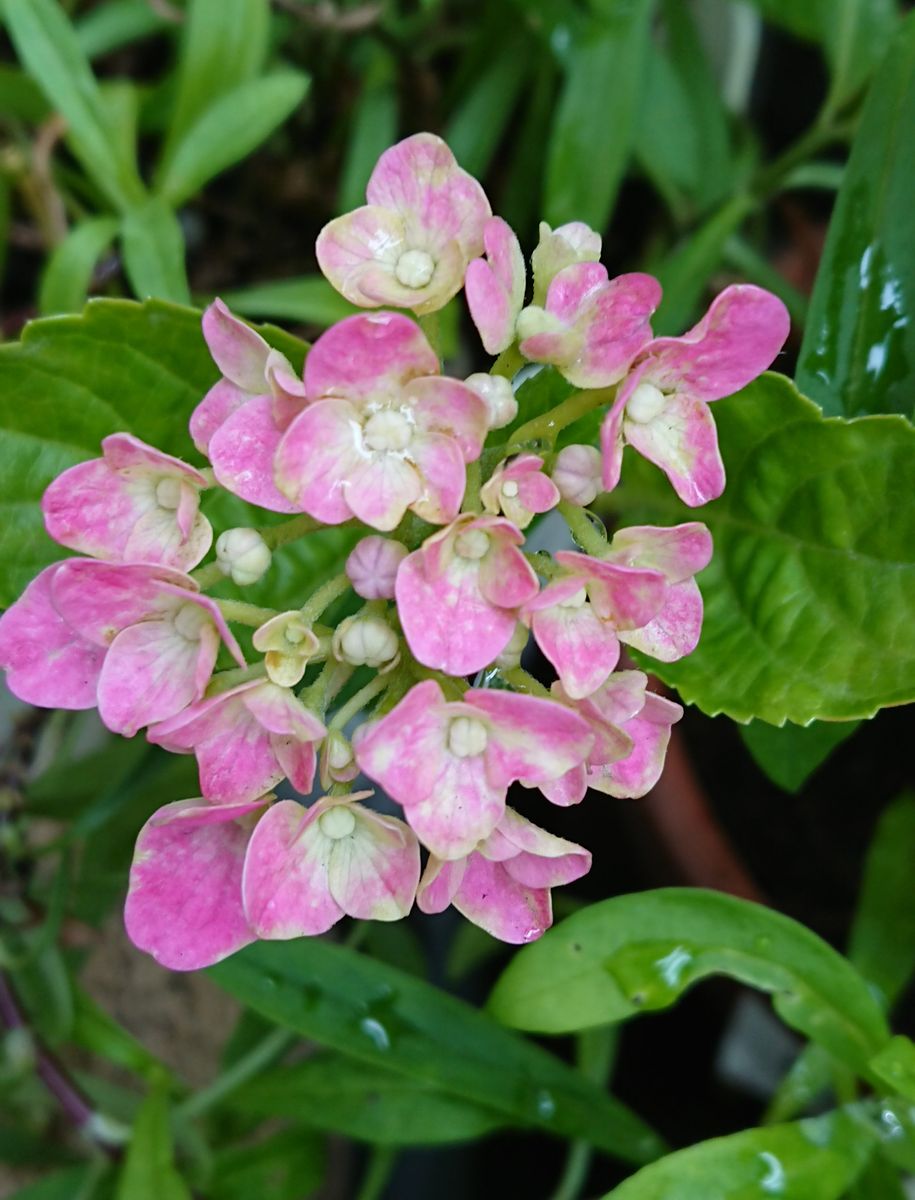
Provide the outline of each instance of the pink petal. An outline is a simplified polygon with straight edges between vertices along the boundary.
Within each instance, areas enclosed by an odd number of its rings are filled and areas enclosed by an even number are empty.
[[[498,532],[492,538],[490,549],[481,562],[479,577],[479,588],[484,598],[490,603],[506,609],[515,609],[531,600],[539,590],[539,582],[533,569],[517,546],[500,536]]]
[[[444,753],[449,717],[442,691],[434,681],[424,681],[415,685],[391,711],[378,721],[370,725],[354,746],[356,760],[363,771],[401,804],[408,804],[425,798],[430,794],[439,772],[439,763]]]
[[[558,806],[566,807],[576,805],[583,800],[587,792],[587,776],[585,764],[580,764],[557,779],[552,781],[542,781],[535,785],[550,802]]]
[[[578,699],[587,696],[599,688],[616,666],[620,655],[619,643],[613,629],[599,620],[588,603],[576,608],[552,606],[533,613],[531,628],[541,650],[555,668],[569,698]]]
[[[623,426],[626,402],[640,382],[642,369],[636,368],[622,383],[615,400],[602,421],[600,433],[600,442],[602,458],[602,486],[605,491],[612,491],[620,481],[624,446]]]
[[[421,518],[431,523],[444,524],[451,522],[457,517],[466,487],[466,474],[464,460],[457,442],[452,438],[439,434],[427,434],[414,437],[410,449],[420,475],[422,493],[411,505],[412,510]]]
[[[420,431],[444,434],[455,440],[459,446],[464,460],[469,462],[479,458],[488,430],[488,410],[485,402],[478,393],[461,381],[435,376],[413,379],[405,390],[412,405],[417,427]]]
[[[331,842],[320,834],[316,818],[319,814],[316,805],[307,810],[293,800],[276,802],[258,823],[250,841],[244,867],[242,886],[245,914],[257,936],[269,939],[284,939],[326,932],[343,916],[343,910],[330,894],[327,873]]]
[[[485,350],[494,356],[508,347],[514,340],[517,311],[513,308],[510,297],[498,279],[491,266],[484,259],[475,259],[468,264],[464,282],[467,304]]]
[[[403,631],[413,654],[423,664],[456,675],[466,675],[481,669],[498,656],[511,639],[516,623],[513,611],[491,605],[480,593],[478,563],[455,558],[448,570],[438,574],[427,574],[424,550],[409,554],[399,568],[396,581],[396,600]]]
[[[309,400],[337,397],[359,404],[374,396],[394,394],[411,380],[424,376],[437,375],[440,369],[438,359],[418,325],[406,316],[394,313],[358,314],[339,321],[318,338],[307,356],[304,375]]]
[[[112,564],[84,559],[72,559],[60,564],[55,574],[50,578],[52,601],[62,618],[85,638],[99,646],[108,646],[118,632],[128,626],[152,617],[171,612],[175,606],[174,592],[168,590],[169,586],[187,592],[187,600],[191,601],[198,590],[196,583],[188,576],[170,568],[137,564]]]
[[[473,854],[469,860],[453,903],[455,908],[470,921],[500,940],[512,944],[524,944],[539,938],[552,923],[552,909],[550,893],[547,888],[529,888],[511,877],[504,864],[490,862],[480,854]]]
[[[716,427],[711,412],[705,402],[682,393],[671,396],[663,412],[646,425],[626,419],[624,426],[626,439],[632,447],[664,471],[681,500],[692,508],[719,497],[725,487],[725,472],[718,448]]]
[[[297,698],[291,689],[266,681],[256,681],[254,687],[248,687],[244,693],[244,704],[266,730],[274,734],[291,737],[303,742],[315,742],[320,740],[328,733],[322,721]]]
[[[772,364],[790,333],[790,318],[784,303],[770,292],[749,284],[728,286],[713,302],[701,321],[681,337],[656,338],[646,349],[647,368],[646,377],[663,391],[678,390],[707,403],[739,391]]]
[[[660,611],[667,589],[666,579],[659,571],[624,566],[574,551],[558,551],[555,556],[556,561],[586,582],[588,595],[595,612],[600,619],[611,624],[615,630],[641,628]]]
[[[422,495],[422,482],[417,468],[394,452],[373,452],[368,459],[357,461],[349,470],[345,478],[344,495],[351,512],[360,520],[374,528],[387,532],[391,531],[400,523],[408,507],[417,502]]]
[[[216,963],[255,939],[242,911],[242,870],[248,839],[248,826],[237,820],[259,806],[201,807],[198,800],[184,800],[167,805],[152,816],[138,836],[125,909],[125,928],[134,945],[152,955],[163,966],[176,970],[192,970]]]
[[[306,797],[312,790],[317,763],[317,754],[315,743],[311,741],[301,741],[291,736],[271,734],[270,741],[272,749],[283,775],[287,777],[293,788]]]
[[[594,789],[618,798],[637,798],[646,794],[656,783],[662,771],[672,724],[679,720],[683,711],[679,705],[649,692],[644,707],[638,715],[625,723],[625,731],[633,740],[634,746],[631,754],[624,759],[591,769],[588,774],[588,785]]]
[[[189,431],[195,446],[203,454],[208,455],[209,444],[213,435],[235,410],[251,398],[250,394],[242,390],[227,380],[221,379],[209,390],[194,410],[189,420]]]
[[[426,234],[431,251],[453,241],[458,242],[466,261],[482,252],[483,228],[492,211],[482,188],[474,178],[460,168],[449,148],[440,138],[428,133],[420,133],[407,138],[385,151],[374,168],[367,187],[367,199],[371,205],[380,205],[401,215],[411,235]]]
[[[197,469],[181,460],[145,443],[129,433],[116,433],[105,438],[101,443],[104,459],[114,471],[119,471],[137,468],[160,475],[173,476],[184,479],[198,488],[207,487],[207,479]]]
[[[706,568],[711,559],[713,548],[711,535],[705,525],[699,522],[689,522],[672,527],[639,526],[619,529],[612,539],[609,558],[617,563],[660,570],[670,583],[681,583]]]
[[[420,876],[420,853],[416,837],[403,821],[376,813],[357,804],[346,806],[356,819],[353,834],[334,842],[329,859],[328,884],[332,896],[347,915],[355,918],[388,921],[398,920],[407,915],[413,905]],[[318,803],[330,806],[327,800]]]
[[[695,580],[689,579],[682,583],[673,585],[668,588],[662,609],[648,624],[641,628],[620,633],[620,640],[633,647],[661,661],[668,662],[676,661],[692,652],[698,644],[701,632],[703,613],[703,603],[701,594]]]
[[[353,425],[360,424],[358,413],[350,403],[340,400],[325,400],[312,404],[300,414],[282,437],[275,458],[275,480],[282,493],[290,498],[299,509],[328,524],[338,524],[351,518],[352,513],[345,497],[345,484],[351,473],[362,461],[357,450]]]
[[[443,912],[451,903],[461,883],[466,865],[466,859],[444,861],[430,855],[416,894],[416,903],[421,911],[431,914]]]
[[[459,758],[446,751],[440,756],[438,763],[439,770],[430,793],[424,798],[403,801],[410,825],[421,841],[436,857],[446,860],[462,858],[471,852],[480,841],[489,836],[501,818],[505,804],[505,784],[493,784],[488,766],[490,757],[487,748],[487,754]]]
[[[505,813],[496,832],[515,849],[514,855],[501,858],[509,875],[523,885],[534,888],[547,888],[564,885],[582,877],[590,870],[592,855],[582,847],[551,834],[535,825],[510,808],[506,808]],[[490,857],[488,843],[479,848],[484,857]]]
[[[95,706],[97,684],[106,649],[86,639],[60,616],[52,601],[52,580],[63,565],[58,563],[45,568],[27,587],[23,594],[0,617],[0,666],[8,672],[7,683],[11,692],[24,702],[50,708],[87,709]]]
[[[408,308],[416,292],[399,284],[394,273],[397,259],[409,249],[403,219],[397,214],[377,205],[362,206],[333,220],[323,227],[318,236],[315,249],[319,267],[332,286],[352,303],[364,307],[376,307],[386,304]],[[305,376],[310,396],[325,394],[314,392]]]
[[[263,395],[248,400],[225,419],[210,439],[208,452],[218,483],[239,497],[268,510],[286,513],[297,512],[298,508],[278,490],[274,481],[274,460],[282,435],[274,419],[272,398]]]
[[[263,338],[244,322],[233,315],[225,304],[218,297],[205,311],[202,318],[203,334],[211,354],[224,377],[242,391],[251,394],[259,394],[265,390],[265,368],[270,348]]]
[[[465,702],[488,716],[491,730],[485,752],[487,776],[494,785],[504,787],[517,780],[536,782],[557,778],[584,760],[594,740],[588,722],[569,708],[552,700],[495,690],[471,689],[465,693]]]

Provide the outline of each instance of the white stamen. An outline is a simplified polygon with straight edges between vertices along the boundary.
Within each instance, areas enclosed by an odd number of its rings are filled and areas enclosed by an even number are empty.
[[[649,383],[639,383],[626,405],[626,416],[635,423],[646,424],[655,419],[664,409],[668,402],[668,398],[660,389]]]
[[[412,439],[413,429],[411,421],[403,413],[388,409],[383,409],[370,416],[363,428],[363,439],[366,446],[372,451],[382,451],[386,450],[401,451],[407,447]]]
[[[485,556],[489,548],[490,542],[490,537],[484,530],[476,529],[471,529],[459,535],[455,543],[455,550],[458,556],[470,560],[478,560]]]
[[[416,289],[424,287],[430,282],[435,270],[435,260],[425,251],[417,249],[411,249],[402,254],[395,265],[395,278],[405,287]]]
[[[480,721],[467,717],[456,717],[451,723],[448,732],[448,749],[455,756],[461,758],[478,756],[485,750],[488,740],[488,733],[485,725]]]
[[[355,828],[356,820],[349,808],[343,805],[338,805],[324,812],[318,819],[319,828],[322,834],[333,840],[339,840],[352,834]]]

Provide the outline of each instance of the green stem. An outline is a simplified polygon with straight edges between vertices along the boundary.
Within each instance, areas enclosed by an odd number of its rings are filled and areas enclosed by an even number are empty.
[[[273,526],[259,527],[257,531],[271,550],[276,549],[295,539],[322,528],[322,524],[306,514],[302,514],[282,523]]]
[[[511,380],[526,362],[515,342],[498,356],[490,370],[491,375],[504,377]]]
[[[617,1033],[614,1026],[586,1030],[576,1038],[576,1056],[578,1069],[594,1083],[603,1086],[611,1068],[615,1054],[617,1042]],[[578,1200],[586,1184],[594,1148],[587,1141],[577,1140],[570,1145],[561,1179],[549,1200]]]
[[[335,714],[329,725],[330,730],[341,730],[353,716],[357,715],[372,699],[385,689],[390,681],[390,676],[379,674],[351,697]]]
[[[466,482],[464,498],[461,512],[479,513],[481,509],[480,493],[481,489],[481,462],[477,460],[468,464],[466,470]]]
[[[341,689],[356,669],[347,664],[341,663],[332,657],[329,657],[320,673],[313,683],[299,693],[299,697],[304,705],[320,716],[323,716],[334,697]]]
[[[228,621],[254,627],[258,627],[279,614],[277,610],[259,607],[242,601],[214,598],[224,618]]]
[[[551,693],[522,667],[515,667],[501,670],[502,677],[507,682],[517,691],[534,696],[549,698]]]
[[[442,343],[440,315],[439,311],[424,314],[419,317],[419,324],[430,345],[441,361],[442,358]]]
[[[542,551],[530,553],[525,552],[525,557],[530,564],[537,573],[545,576],[548,580],[553,578],[562,570],[559,566],[548,552]]]
[[[220,694],[244,682],[266,676],[265,662],[261,661],[250,666],[223,671],[216,674],[212,677],[205,694],[207,698]]]
[[[190,573],[192,578],[199,586],[203,590],[223,580],[226,576],[218,562],[214,561]]]
[[[515,432],[505,450],[505,454],[509,454],[524,447],[533,442],[548,442],[551,446],[559,432],[596,408],[612,402],[616,394],[616,387],[577,392],[546,413],[527,422]]]
[[[608,546],[605,533],[601,533],[592,522],[586,510],[566,501],[560,501],[558,509],[569,527],[574,539],[585,552],[596,557],[601,557],[606,553]]]
[[[431,680],[438,683],[445,695],[446,700],[463,700],[464,693],[470,685],[462,678],[453,677],[435,669],[427,668],[418,663],[414,662],[408,665],[410,672],[418,681]]]
[[[365,1173],[362,1180],[356,1200],[378,1200],[388,1182],[396,1160],[396,1152],[392,1148],[380,1146],[371,1151]]]
[[[220,1103],[229,1095],[258,1074],[267,1066],[276,1060],[296,1039],[296,1034],[286,1029],[278,1029],[273,1031],[206,1087],[194,1093],[175,1108],[173,1118],[179,1122],[198,1117]]]
[[[347,591],[351,586],[349,578],[344,572],[332,578],[317,589],[301,608],[301,616],[307,622],[313,622],[324,612],[326,608]]]

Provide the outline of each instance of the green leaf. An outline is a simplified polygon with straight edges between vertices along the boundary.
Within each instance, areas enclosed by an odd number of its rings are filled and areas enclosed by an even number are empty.
[[[232,1145],[217,1151],[213,1156],[212,1173],[207,1190],[209,1200],[302,1200],[320,1187],[324,1177],[324,1148],[320,1141],[297,1128],[274,1133],[252,1144]]]
[[[255,1078],[233,1097],[230,1107],[249,1116],[290,1118],[314,1127],[380,1145],[434,1145],[475,1139],[509,1123],[505,1116],[445,1093],[428,1081],[411,1078],[364,1062],[356,1062],[334,1055],[321,1055],[294,1065],[276,1068]]]
[[[55,247],[45,266],[39,292],[39,309],[42,315],[71,312],[82,308],[87,298],[96,264],[115,238],[120,223],[114,217],[98,217],[88,219],[71,229],[65,239]]]
[[[97,1171],[92,1164],[88,1164],[56,1172],[9,1195],[8,1200],[88,1200],[95,1190],[92,1185],[97,1176]]]
[[[487,1107],[510,1123],[586,1139],[607,1152],[629,1161],[648,1161],[663,1150],[658,1139],[634,1114],[547,1052],[502,1029],[483,1014],[427,984],[346,949],[313,938],[280,945],[265,943],[252,946],[208,970],[214,980],[256,1011],[314,1041],[370,1065],[428,1083],[447,1096]]]
[[[523,32],[513,36],[508,32],[502,39],[502,44],[495,53],[489,55],[487,64],[470,87],[465,90],[450,117],[444,133],[445,139],[463,168],[475,176],[481,177],[486,173],[503,136],[529,74],[531,61],[529,41]]]
[[[355,107],[348,139],[337,199],[337,211],[347,212],[364,204],[366,188],[370,175],[381,153],[396,141],[398,122],[398,100],[396,86],[396,64],[390,53],[381,47],[373,45],[367,48],[370,58],[360,71],[362,90]]]
[[[871,1059],[870,1066],[875,1075],[893,1090],[909,1100],[915,1100],[915,1046],[909,1038],[898,1036],[893,1038],[880,1052]]]
[[[72,982],[59,946],[49,945],[33,956],[29,956],[19,968],[12,971],[13,984],[31,1023],[43,1039],[53,1046],[57,1046],[69,1039],[74,1021],[74,1003]]]
[[[833,751],[856,731],[860,722],[814,722],[807,726],[787,724],[779,728],[761,721],[755,721],[739,728],[740,735],[757,765],[777,786],[791,793],[799,792],[807,780],[829,757]]]
[[[83,54],[90,59],[104,55],[122,46],[176,26],[145,0],[108,0],[105,4],[96,7],[79,17],[75,24],[76,36]]]
[[[863,979],[840,954],[799,923],[760,905],[712,891],[672,888],[614,898],[594,904],[553,927],[538,943],[522,948],[499,979],[487,1007],[498,1019],[517,1028],[550,1033],[568,1032],[628,1019],[637,1013],[670,1007],[693,984],[712,975],[725,974],[771,994],[774,1008],[784,1021],[865,1075],[869,1059],[884,1046],[889,1036],[883,1014]]]
[[[861,974],[878,989],[887,1010],[892,1008],[915,971],[915,890],[912,886],[911,850],[915,842],[915,796],[909,791],[897,798],[882,814],[868,852],[859,899],[849,939],[848,955]]]
[[[191,0],[184,25],[179,59],[177,93],[166,140],[159,166],[160,175],[167,172],[171,158],[186,133],[197,120],[221,95],[260,74],[266,56],[270,14],[268,0]]]
[[[852,1189],[848,1192],[848,1200],[908,1200],[903,1188],[898,1169],[881,1157],[874,1155]]]
[[[191,1200],[191,1193],[174,1167],[167,1098],[163,1087],[154,1087],[148,1094],[136,1116],[129,1145],[116,1192],[116,1200]]]
[[[5,63],[0,63],[0,111],[7,117],[18,118],[31,124],[37,124],[46,119],[48,112],[48,104],[42,92],[37,85],[23,70]]]
[[[281,125],[302,102],[311,81],[300,71],[284,70],[242,83],[223,94],[201,113],[176,142],[167,166],[157,181],[157,190],[170,204],[177,206],[193,196],[208,181],[247,156]]]
[[[652,0],[633,0],[615,7],[602,19],[592,21],[569,52],[564,86],[557,107],[547,150],[545,190],[545,219],[554,226],[573,220],[583,221],[600,231],[606,226],[629,158],[643,89]]]
[[[222,293],[222,299],[233,311],[248,317],[265,317],[295,321],[320,327],[327,327],[346,316],[361,311],[343,298],[323,276],[313,275],[264,283]]]
[[[64,11],[55,0],[7,0],[2,12],[20,60],[52,104],[65,118],[68,128],[67,140],[96,185],[115,207],[122,210],[140,201],[144,193],[134,162],[124,156],[122,149],[109,127],[106,111],[95,79]]]
[[[862,87],[882,58],[900,22],[898,0],[819,0],[824,38],[824,46],[832,77],[825,107],[828,113],[839,108]]]
[[[756,717],[778,726],[787,720],[802,725],[814,720],[845,721],[869,717],[881,707],[915,699],[915,497],[911,484],[915,468],[915,429],[902,418],[889,416],[828,420],[784,378],[767,373],[740,393],[713,405],[728,482],[723,497],[697,511],[681,505],[661,474],[628,451],[623,486],[612,497],[617,509],[665,524],[701,518],[710,528],[716,546],[712,562],[699,579],[707,607],[698,650],[677,664],[650,661],[650,669],[711,716],[723,711],[741,723]]]
[[[862,1171],[874,1146],[873,1138],[847,1115],[835,1113],[800,1123],[749,1130],[693,1145],[646,1167],[607,1194],[604,1200],[712,1200],[767,1200],[774,1195],[789,1200],[839,1200]]]
[[[173,301],[180,304],[189,303],[190,297],[185,267],[185,250],[183,233],[174,212],[162,198],[152,198],[144,204],[128,211],[121,226],[121,234],[125,270],[135,295],[141,299],[154,298]]]
[[[903,25],[870,90],[833,215],[811,303],[808,326],[799,357],[797,384],[830,415],[884,412],[913,413],[915,389],[915,207],[912,203],[915,155],[911,131],[915,124],[915,13]]]

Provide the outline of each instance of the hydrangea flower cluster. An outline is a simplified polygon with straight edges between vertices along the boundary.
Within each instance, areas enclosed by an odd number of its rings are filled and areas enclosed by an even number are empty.
[[[691,652],[700,636],[703,603],[695,578],[712,556],[711,538],[702,523],[618,529],[610,541],[584,508],[618,481],[624,444],[660,467],[686,505],[696,506],[721,494],[725,479],[709,403],[740,389],[770,364],[787,336],[788,318],[781,301],[754,286],[729,286],[694,328],[679,338],[652,336],[650,321],[662,291],[645,273],[608,278],[598,234],[580,222],[542,231],[532,258],[532,294],[519,241],[439,137],[420,133],[385,151],[371,176],[366,205],[329,223],[317,240],[317,261],[344,297],[368,310],[328,328],[307,353],[303,375],[218,300],[203,315],[203,334],[221,375],[190,417],[191,438],[210,466],[190,466],[123,432],[104,439],[101,457],[68,469],[47,488],[42,507],[50,536],[77,555],[44,569],[0,620],[0,662],[17,697],[42,706],[97,709],[110,730],[197,757],[201,796],[163,805],[139,833],[125,909],[133,942],[173,969],[210,965],[255,939],[321,934],[345,916],[387,921],[452,906],[492,935],[517,944],[537,938],[551,923],[551,888],[580,878],[592,864],[589,851],[537,827],[506,803],[511,784],[538,789],[557,806],[581,803],[589,789],[617,797],[642,797],[657,781],[679,705],[650,691],[646,674],[619,664],[625,646],[669,662]],[[256,584],[286,542],[344,524],[362,532],[341,573],[283,611],[223,598],[219,583]],[[445,377],[434,341],[434,315],[462,289],[493,368],[463,380]],[[511,384],[523,364],[549,364],[578,390],[558,408],[525,421]],[[214,533],[200,505],[218,487],[289,519],[262,527],[223,530],[206,565]],[[526,553],[525,528],[558,508],[580,549]],[[604,412],[599,445],[556,445],[564,428],[589,411]],[[530,638],[556,670],[548,691],[519,665]],[[361,774],[386,794],[399,817],[356,783]],[[321,619],[345,597],[349,613],[332,628]]]

